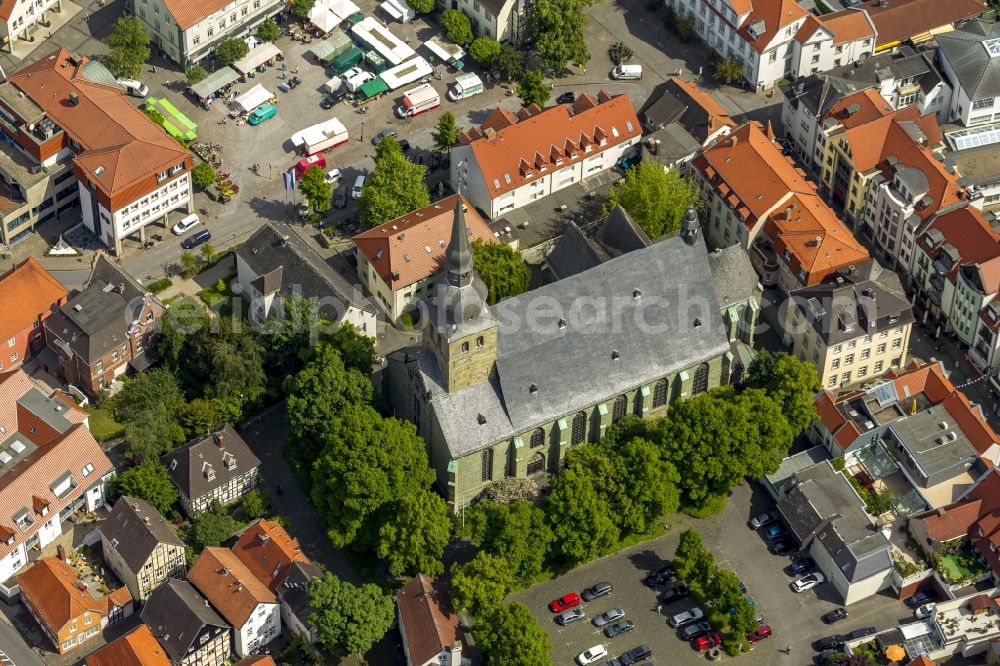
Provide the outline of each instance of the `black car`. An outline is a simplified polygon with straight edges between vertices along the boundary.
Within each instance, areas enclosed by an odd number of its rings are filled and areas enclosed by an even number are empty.
[[[838,650],[842,647],[846,640],[846,637],[842,635],[838,634],[819,639],[813,643],[813,646],[816,651],[821,652],[828,650]]]
[[[663,604],[668,604],[678,600],[683,599],[689,596],[690,592],[687,586],[683,583],[679,583],[663,592],[659,597],[659,602]]]
[[[804,558],[797,559],[785,568],[786,573],[791,576],[797,576],[813,570],[815,567],[815,563],[811,558],[803,557]]]
[[[936,590],[932,588],[926,588],[918,591],[913,595],[905,600],[905,604],[911,608],[916,608],[927,603],[939,601],[940,596]]]
[[[627,666],[644,661],[652,656],[652,649],[647,645],[643,644],[629,650],[618,657],[618,661],[624,666]]]
[[[819,666],[826,666],[835,663],[834,658],[846,656],[842,651],[834,650],[825,650],[821,654],[813,656],[813,663]]]
[[[667,565],[651,573],[644,579],[643,584],[649,587],[655,587],[663,584],[673,578],[677,576],[676,570],[671,565]]]
[[[346,93],[346,88],[342,88],[324,96],[321,101],[320,104],[321,109],[327,110],[331,109],[345,97]]]
[[[850,640],[858,639],[874,635],[878,632],[874,626],[864,627],[856,629],[847,634],[847,639]]]
[[[608,595],[612,592],[612,585],[608,582],[600,582],[584,590],[581,594],[582,599],[587,602]]]
[[[828,624],[832,624],[848,617],[848,611],[844,608],[838,608],[823,615],[823,621]]]
[[[712,632],[712,625],[706,621],[700,621],[685,626],[680,629],[678,633],[682,640],[689,641]]]
[[[442,155],[439,151],[434,151],[429,155],[428,165],[428,169],[431,171],[437,170],[441,166],[442,160]]]
[[[181,244],[182,248],[189,250],[194,248],[211,239],[211,234],[208,229],[203,229],[184,239]]]
[[[344,186],[337,189],[334,200],[334,207],[340,209],[345,208],[347,204],[348,198],[348,193],[347,188],[348,187]]]
[[[407,139],[400,139],[398,142],[403,153],[410,152],[411,146]]]
[[[797,547],[796,543],[790,539],[783,539],[769,544],[769,549],[772,554],[779,555],[788,554],[794,552]]]
[[[575,93],[571,92],[565,92],[560,95],[556,98],[556,103],[561,104],[572,104],[575,100]]]

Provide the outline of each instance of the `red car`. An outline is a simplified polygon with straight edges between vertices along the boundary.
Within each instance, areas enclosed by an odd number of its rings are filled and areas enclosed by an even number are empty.
[[[581,600],[577,593],[569,593],[549,603],[549,608],[552,612],[557,613],[570,609],[579,605]]]
[[[693,640],[692,644],[695,649],[700,652],[719,646],[722,641],[721,634],[714,632],[699,637]]]
[[[772,629],[767,625],[760,625],[755,631],[748,634],[746,636],[747,641],[753,644],[772,635]]]

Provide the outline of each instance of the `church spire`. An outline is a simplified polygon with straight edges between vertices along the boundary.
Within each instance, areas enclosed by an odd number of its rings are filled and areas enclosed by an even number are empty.
[[[462,194],[462,177],[460,173],[459,177],[458,190],[455,200],[455,209],[450,241],[446,251],[446,267],[450,284],[460,286],[469,282],[473,268],[472,250],[469,240],[469,234],[464,218],[464,200]],[[462,163],[458,168],[462,170]]]

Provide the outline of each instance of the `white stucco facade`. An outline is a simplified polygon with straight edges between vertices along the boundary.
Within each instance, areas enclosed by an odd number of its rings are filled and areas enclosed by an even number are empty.
[[[281,615],[279,603],[259,603],[242,627],[234,627],[234,645],[236,654],[240,657],[259,652],[262,647],[279,636],[281,632]]]

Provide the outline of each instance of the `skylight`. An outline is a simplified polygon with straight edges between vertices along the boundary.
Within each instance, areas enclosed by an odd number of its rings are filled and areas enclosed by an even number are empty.
[[[983,41],[983,45],[991,57],[996,57],[1000,56],[1000,39],[991,39]]]

